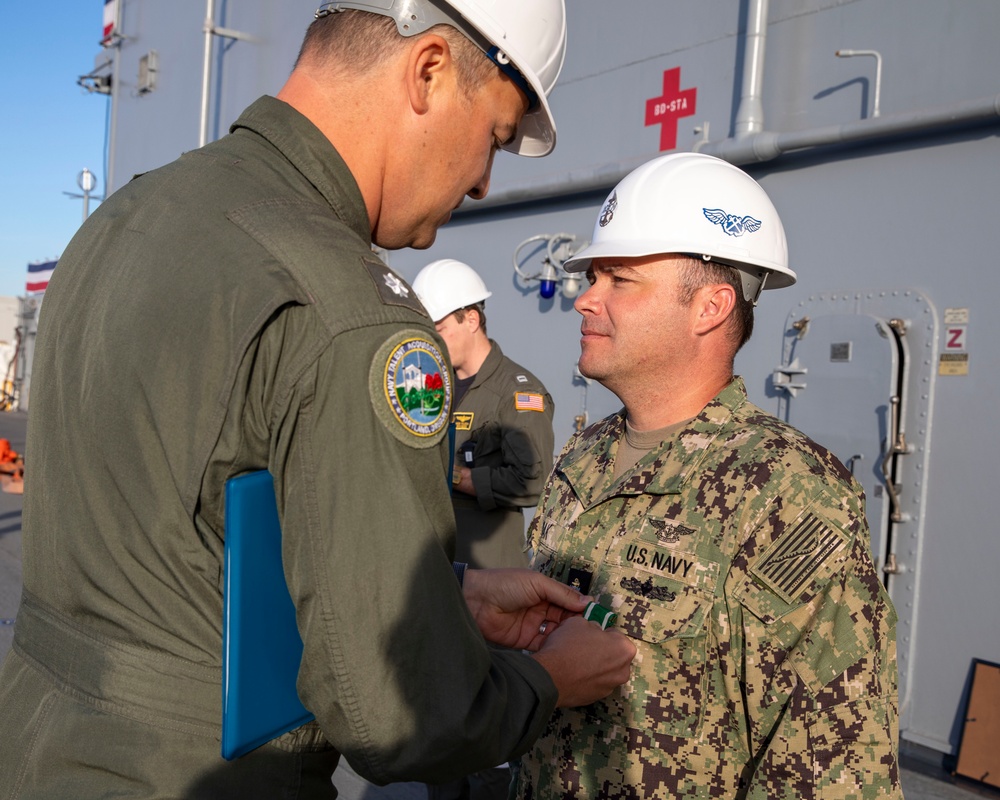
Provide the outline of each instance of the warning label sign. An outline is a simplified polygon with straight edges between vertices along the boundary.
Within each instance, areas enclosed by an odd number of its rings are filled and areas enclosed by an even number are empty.
[[[968,375],[968,353],[944,353],[940,355],[938,374],[944,376]]]

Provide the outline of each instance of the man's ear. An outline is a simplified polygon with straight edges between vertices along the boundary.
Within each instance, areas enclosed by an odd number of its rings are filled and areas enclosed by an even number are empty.
[[[426,34],[417,38],[410,46],[406,63],[406,88],[409,101],[414,112],[421,115],[428,112],[433,94],[438,88],[444,74],[452,67],[454,58],[447,40],[437,34]]]
[[[694,334],[706,334],[724,324],[730,318],[736,307],[737,298],[735,289],[730,284],[720,283],[701,287],[696,294],[696,298],[698,313],[695,319]]]
[[[474,307],[466,311],[466,320],[472,320],[469,325],[470,332],[474,333],[482,328],[482,316],[477,308]],[[473,312],[475,316],[473,321],[472,316]]]

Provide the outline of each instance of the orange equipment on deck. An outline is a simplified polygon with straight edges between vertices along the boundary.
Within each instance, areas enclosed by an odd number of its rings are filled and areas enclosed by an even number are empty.
[[[11,448],[9,440],[0,438],[0,486],[6,493],[23,494],[23,484],[24,462],[23,457]]]

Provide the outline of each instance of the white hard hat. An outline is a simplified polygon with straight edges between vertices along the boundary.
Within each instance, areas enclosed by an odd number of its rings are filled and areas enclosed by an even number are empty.
[[[465,263],[452,259],[443,259],[429,263],[417,275],[413,282],[412,287],[433,321],[438,322],[454,311],[485,301],[492,294],[476,271]]]
[[[401,36],[419,35],[437,24],[448,24],[458,29],[484,50],[486,54],[528,97],[529,109],[518,128],[516,137],[502,148],[516,154],[535,157],[547,155],[555,147],[556,127],[547,98],[555,84],[564,62],[567,38],[565,0],[345,0],[324,3],[316,13],[317,17],[349,9],[361,10],[394,18]]]
[[[563,266],[568,272],[586,271],[593,259],[608,257],[636,257],[660,254],[687,254],[736,267],[742,272],[746,299],[755,300],[762,282],[765,289],[780,288],[794,284],[797,275],[788,267],[787,242],[779,215],[762,187],[742,170],[716,157],[697,153],[679,153],[656,158],[639,167],[621,180],[606,200],[594,228],[591,244],[572,256]]]

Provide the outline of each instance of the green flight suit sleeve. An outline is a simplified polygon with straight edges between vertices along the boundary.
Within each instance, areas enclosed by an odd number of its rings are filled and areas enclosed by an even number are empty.
[[[511,390],[509,397],[501,399],[500,414],[497,422],[502,464],[475,467],[471,470],[472,478],[480,508],[487,511],[500,507],[516,508],[531,507],[536,505],[552,466],[554,442],[553,426],[554,404],[549,394],[536,388],[528,391],[543,397],[543,411],[517,410],[515,400],[515,391]]]
[[[791,489],[742,551],[750,571],[739,590],[733,632],[742,637],[741,682],[746,698],[750,724],[748,749],[754,769],[746,797],[756,800],[901,798],[896,757],[898,746],[895,645],[891,637],[896,614],[887,599],[869,555],[869,537],[862,510],[852,497],[814,490],[819,499],[803,511]]]
[[[555,704],[556,690],[544,669],[522,653],[488,648],[468,611],[451,567],[454,524],[445,478],[446,439],[423,438],[393,427],[388,393],[375,392],[369,379],[385,366],[385,354],[403,335],[397,322],[344,331],[293,380],[284,399],[274,405],[271,464],[279,487],[285,569],[305,649],[297,687],[305,706],[314,713],[325,734],[362,776],[378,784],[401,780],[439,782],[503,762],[522,753],[539,734]],[[287,327],[316,325],[307,309],[285,314]],[[315,341],[308,329],[288,336],[290,341]]]

